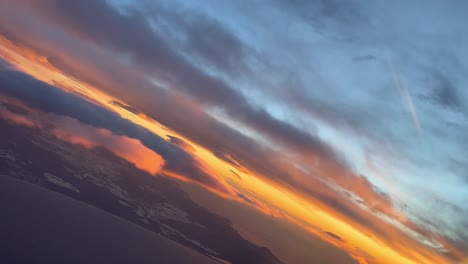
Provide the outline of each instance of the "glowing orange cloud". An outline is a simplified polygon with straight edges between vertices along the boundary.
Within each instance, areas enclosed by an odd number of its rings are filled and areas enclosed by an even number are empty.
[[[165,163],[164,159],[158,154],[144,146],[139,140],[133,139],[123,136],[114,135],[111,131],[104,129],[100,129],[79,123],[79,122],[73,119],[66,118],[67,120],[65,125],[62,123],[60,127],[54,128],[51,132],[58,138],[62,140],[76,144],[79,144],[87,148],[103,147],[119,157],[131,163],[136,167],[153,175],[155,175],[161,170]]]
[[[129,162],[139,169],[147,172],[153,176],[160,172],[166,161],[158,154],[146,147],[138,140],[119,135],[115,135],[110,131],[106,129],[102,129],[83,124],[72,118],[59,116],[51,115],[45,120],[43,113],[37,112],[30,113],[26,115],[17,114],[10,111],[3,107],[0,107],[0,118],[16,124],[31,127],[43,128],[47,125],[53,127],[50,131],[53,135],[62,140],[68,142],[81,145],[86,148],[94,148],[101,147],[106,149],[115,155]]]
[[[33,121],[28,118],[21,115],[15,114],[8,111],[3,108],[0,108],[0,118],[15,124],[21,125],[29,127],[35,127],[36,125]]]

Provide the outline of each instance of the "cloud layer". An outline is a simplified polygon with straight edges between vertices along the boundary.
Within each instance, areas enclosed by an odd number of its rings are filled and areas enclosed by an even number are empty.
[[[468,67],[461,58],[468,55],[468,34],[463,25],[468,22],[463,13],[466,3],[433,1],[395,2],[376,1],[365,5],[358,1],[282,1],[262,2],[234,1],[223,5],[209,0],[195,4],[182,1],[87,1],[21,0],[1,3],[0,54],[4,60],[0,74],[1,91],[43,111],[74,118],[82,124],[57,135],[68,140],[87,134],[87,140],[105,147],[125,158],[125,151],[111,148],[106,142],[121,139],[126,150],[135,139],[145,147],[161,155],[159,163],[154,156],[144,167],[149,171],[158,171],[164,159],[164,170],[174,176],[192,180],[221,193],[291,215],[297,223],[308,222],[307,217],[271,199],[244,196],[250,179],[255,177],[321,208],[357,229],[366,237],[374,237],[402,256],[415,262],[430,263],[428,255],[438,262],[460,260],[468,249],[466,174],[468,165],[465,161],[467,136],[462,133],[468,126],[465,86]],[[325,230],[331,240],[359,243],[334,230]],[[357,245],[349,250],[357,259],[362,249]],[[166,127],[171,133],[152,130],[156,124]],[[15,116],[17,121],[27,125],[28,119]]]

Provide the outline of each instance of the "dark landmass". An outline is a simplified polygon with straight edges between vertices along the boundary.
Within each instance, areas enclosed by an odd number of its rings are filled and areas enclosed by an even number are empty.
[[[41,130],[14,125],[0,119],[1,140],[0,145],[0,174],[11,176],[54,191],[96,207],[174,241],[212,258],[238,264],[258,264],[281,263],[267,248],[258,246],[241,237],[237,231],[232,228],[230,221],[210,212],[193,202],[173,181],[161,176],[155,177],[137,169],[131,164],[100,148],[90,150],[77,145],[64,142]],[[33,217],[28,221],[34,221]]]
[[[20,180],[5,176],[0,176],[0,209],[2,213],[0,229],[0,259],[2,263],[94,263],[175,263],[214,264],[218,262],[168,239],[101,210],[57,193]]]

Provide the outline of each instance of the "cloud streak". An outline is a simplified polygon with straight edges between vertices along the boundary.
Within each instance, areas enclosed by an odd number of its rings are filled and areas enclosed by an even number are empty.
[[[418,135],[422,135],[422,131],[419,119],[417,114],[416,109],[413,103],[413,100],[408,90],[403,83],[393,64],[394,63],[389,63],[389,66],[393,82],[400,95],[402,99],[402,100],[406,106],[408,111],[410,114],[414,126],[418,133]]]

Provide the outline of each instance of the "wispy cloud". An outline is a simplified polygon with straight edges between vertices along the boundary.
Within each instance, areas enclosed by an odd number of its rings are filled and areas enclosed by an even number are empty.
[[[418,116],[416,110],[416,109],[413,103],[413,100],[408,90],[404,84],[403,81],[395,68],[393,63],[389,61],[389,66],[391,74],[392,79],[395,87],[399,93],[400,96],[405,106],[406,106],[412,120],[414,126],[418,133],[418,135],[422,135],[422,131]]]

